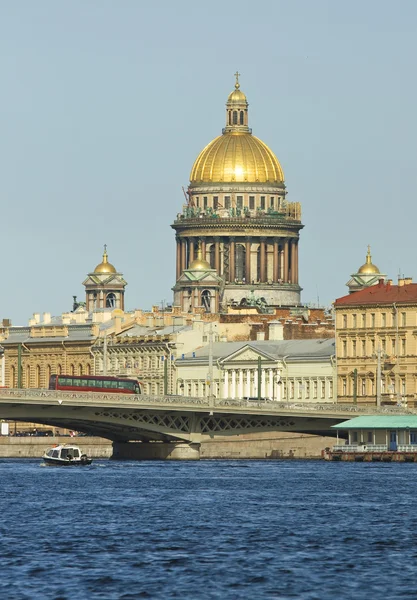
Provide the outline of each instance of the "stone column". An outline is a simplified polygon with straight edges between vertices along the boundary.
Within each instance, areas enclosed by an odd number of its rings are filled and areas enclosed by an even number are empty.
[[[235,239],[231,237],[229,243],[229,279],[231,283],[233,283],[235,279]]]
[[[220,241],[217,239],[215,239],[215,268],[217,272],[218,275],[220,275]]]
[[[257,369],[254,369],[253,372],[253,394],[251,394],[251,396],[256,397],[258,393],[258,376]]]
[[[278,281],[279,277],[279,254],[278,239],[275,239],[274,242],[273,264],[273,282],[275,283]]]
[[[228,372],[226,369],[224,372],[224,379],[223,394],[223,398],[229,398],[229,381]]]
[[[232,384],[231,397],[234,398],[236,397],[236,371],[234,368],[232,371]]]
[[[266,370],[264,369],[262,369],[261,374],[261,396],[262,398],[266,397]]]
[[[177,236],[176,241],[176,280],[178,280],[181,274],[181,242],[179,238]]]
[[[251,373],[250,369],[247,369],[246,372],[246,396],[249,397],[251,396]]]
[[[194,259],[194,238],[188,238],[189,255],[189,259],[188,268]]]
[[[239,398],[242,398],[243,396],[243,369],[240,369],[239,372],[239,385],[238,392]]]
[[[187,240],[183,239],[181,241],[181,272],[183,272],[186,268],[186,241]]]
[[[295,279],[294,283],[299,283],[298,264],[298,241],[297,239],[294,243],[294,252],[295,260],[294,264],[295,274]]]
[[[251,243],[250,238],[246,238],[246,250],[245,254],[246,254],[245,275],[246,284],[252,283],[251,282]]]
[[[274,387],[273,374],[273,370],[271,369],[269,369],[269,387],[268,394],[270,399],[272,399],[274,396]]]
[[[285,240],[284,247],[284,267],[283,278],[284,282],[288,283],[289,279],[289,240]]]
[[[260,281],[265,283],[266,279],[266,260],[265,252],[266,254],[265,242],[265,238],[261,238],[260,243]]]
[[[295,240],[291,240],[291,283],[295,283],[296,272],[296,268],[295,263],[296,265],[295,252]]]

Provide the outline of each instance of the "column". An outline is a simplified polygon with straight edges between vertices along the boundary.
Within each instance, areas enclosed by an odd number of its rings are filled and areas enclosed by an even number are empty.
[[[226,369],[224,372],[224,377],[223,394],[223,398],[229,398],[229,379],[228,372]]]
[[[258,376],[257,369],[254,369],[252,373],[253,375],[253,385],[252,383],[253,392],[251,395],[252,397],[256,397],[258,394]]]
[[[289,240],[285,240],[284,249],[284,267],[283,278],[284,282],[288,283],[289,279],[289,271],[288,273],[289,267]]]
[[[188,268],[194,259],[194,238],[190,238],[188,239],[189,253],[189,259]]]
[[[176,280],[178,280],[181,274],[181,242],[179,238],[177,236],[176,241]]]
[[[239,398],[243,398],[243,369],[240,369],[239,372],[239,385],[238,392]]]
[[[274,242],[273,263],[273,282],[275,283],[278,281],[279,277],[278,272],[279,274],[279,254],[278,239],[275,239]]]
[[[294,252],[295,260],[294,264],[295,274],[295,279],[294,283],[299,283],[298,264],[298,240],[296,240],[295,243],[295,248]]]
[[[295,283],[296,272],[296,268],[295,263],[296,263],[295,256],[295,240],[291,240],[291,247],[290,245],[291,251],[291,283]]]
[[[200,241],[201,245],[201,249],[202,259],[205,260],[206,260],[206,242],[205,238],[202,238]]]
[[[261,238],[260,245],[260,281],[265,283],[266,279],[266,275],[265,244],[265,238]]]
[[[220,275],[220,242],[217,238],[215,241],[215,268],[217,272],[218,275]]]
[[[261,374],[261,396],[262,398],[266,397],[266,370],[264,369],[262,369]]]
[[[235,398],[236,396],[236,370],[233,369],[232,372],[232,383],[231,398]]]
[[[245,395],[246,397],[250,397],[251,395],[251,373],[250,369],[247,369],[246,372],[246,391]]]
[[[233,238],[229,238],[229,278],[231,283],[233,283],[235,279],[235,239]]]
[[[186,241],[187,240],[183,239],[181,241],[181,274],[186,268]]]
[[[271,400],[274,396],[274,387],[273,374],[273,370],[271,369],[269,369],[269,388],[268,395]]]
[[[246,238],[246,253],[245,251],[246,256],[245,271],[245,276],[246,284],[250,284],[251,282],[251,243],[250,238]]]

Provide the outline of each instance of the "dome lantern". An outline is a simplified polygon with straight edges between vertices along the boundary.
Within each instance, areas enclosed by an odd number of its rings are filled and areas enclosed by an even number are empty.
[[[237,70],[235,74],[236,79],[235,88],[229,95],[226,105],[226,126],[223,130],[223,133],[228,132],[251,132],[248,126],[248,104],[246,96],[240,89],[239,78],[240,74]]]
[[[94,273],[117,273],[116,269],[112,264],[108,262],[107,246],[105,243],[104,248],[104,250],[102,262],[95,267]]]
[[[366,258],[366,262],[359,268],[358,273],[363,274],[379,274],[380,272],[377,266],[372,263],[372,258],[370,249],[370,245],[368,245],[368,249]]]

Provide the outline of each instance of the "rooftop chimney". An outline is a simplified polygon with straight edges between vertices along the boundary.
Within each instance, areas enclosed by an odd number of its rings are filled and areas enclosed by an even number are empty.
[[[45,313],[47,312],[43,313],[43,323],[46,325],[51,323],[51,313]]]
[[[269,340],[277,341],[278,340],[283,340],[284,338],[283,334],[284,330],[284,328],[281,322],[279,321],[271,321],[269,324]]]
[[[405,285],[405,280],[403,278],[399,278],[398,281],[398,286],[401,287]]]
[[[407,285],[411,284],[412,282],[412,277],[406,277],[404,280],[404,284]]]

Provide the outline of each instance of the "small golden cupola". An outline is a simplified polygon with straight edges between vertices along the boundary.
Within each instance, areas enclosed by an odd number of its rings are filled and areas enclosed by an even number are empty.
[[[95,267],[94,273],[117,273],[116,269],[112,264],[108,262],[107,246],[105,243],[104,248],[104,250],[102,260],[102,262]]]
[[[378,267],[372,263],[372,259],[370,246],[368,244],[368,248],[365,263],[359,268],[357,272],[352,274],[350,280],[345,284],[349,287],[349,292],[352,293],[373,285],[376,285],[380,279],[386,280],[386,275],[381,273]]]
[[[372,263],[372,258],[371,254],[370,245],[368,245],[368,249],[366,258],[366,262],[359,268],[358,273],[363,274],[379,274],[380,272],[377,266]]]
[[[107,247],[105,244],[102,262],[96,266],[93,272],[89,273],[86,280],[83,282],[86,292],[86,305],[87,311],[106,309],[119,309],[124,310],[124,296],[127,283],[123,278],[122,274],[117,272],[116,268],[108,261]]]

